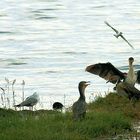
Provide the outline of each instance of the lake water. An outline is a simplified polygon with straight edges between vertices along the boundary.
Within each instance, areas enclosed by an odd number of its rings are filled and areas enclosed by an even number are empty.
[[[38,109],[42,108],[46,109],[51,108],[52,102],[59,101],[63,103],[68,107],[72,105],[74,101],[78,99],[79,95],[78,88],[78,83],[83,80],[91,81],[91,85],[86,90],[86,99],[88,103],[92,99],[99,94],[105,95],[108,91],[112,91],[113,85],[108,83],[104,80],[95,75],[85,72],[86,66],[92,64],[100,62],[110,62],[118,68],[123,68],[124,72],[128,70],[128,58],[132,55],[135,59],[136,70],[139,68],[140,61],[139,57],[140,51],[140,1],[138,0],[117,1],[113,0],[55,0],[1,0],[0,3],[0,82],[1,82],[0,86],[4,88],[6,84],[5,77],[12,81],[12,80],[16,79],[15,87],[16,103],[17,104],[21,102],[22,92],[22,80],[25,80],[25,98],[37,90],[40,96],[40,104],[36,105]],[[131,43],[135,48],[133,51],[126,42],[119,38],[118,39],[113,36],[114,32],[109,27],[104,24],[104,21],[108,21],[113,26],[124,33],[124,35]],[[6,93],[6,95],[12,103],[12,92]]]

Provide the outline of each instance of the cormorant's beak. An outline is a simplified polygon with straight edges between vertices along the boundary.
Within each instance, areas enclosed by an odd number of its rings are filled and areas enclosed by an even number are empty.
[[[88,81],[86,82],[86,86],[90,85],[90,83],[92,82]]]

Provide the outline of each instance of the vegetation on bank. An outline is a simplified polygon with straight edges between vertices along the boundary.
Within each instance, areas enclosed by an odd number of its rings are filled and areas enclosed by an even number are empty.
[[[10,110],[0,109],[0,139],[3,140],[27,140],[25,139],[32,140],[86,140],[101,139],[110,138],[120,134],[131,133],[133,130],[132,125],[134,121],[140,120],[140,103],[138,102],[135,103],[135,108],[133,105],[128,99],[119,96],[114,93],[110,93],[105,97],[99,97],[93,102],[88,104],[88,108],[86,117],[84,120],[74,121],[72,118],[72,112],[66,112],[65,114],[58,112],[50,110],[27,111],[16,111]]]

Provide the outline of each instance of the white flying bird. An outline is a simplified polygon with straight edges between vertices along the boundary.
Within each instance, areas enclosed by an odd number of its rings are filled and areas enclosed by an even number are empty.
[[[134,48],[128,41],[122,34],[124,33],[120,32],[114,28],[106,21],[104,23],[115,31],[116,33],[114,36],[117,38],[120,36],[124,41],[128,43],[128,44],[133,50]]]
[[[14,106],[16,107],[20,107],[25,106],[34,108],[32,107],[37,104],[39,100],[39,96],[36,91],[35,93],[32,93],[34,94],[30,96],[25,99],[26,100],[17,105]]]

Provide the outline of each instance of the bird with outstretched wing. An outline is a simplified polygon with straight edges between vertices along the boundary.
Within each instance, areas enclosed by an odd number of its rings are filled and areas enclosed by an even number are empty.
[[[128,61],[129,63],[129,68],[128,73],[124,73],[122,72],[110,63],[99,63],[87,66],[85,70],[90,73],[97,75],[106,80],[108,81],[106,82],[110,82],[117,85],[114,87],[114,91],[115,89],[118,95],[129,97],[128,98],[131,100],[139,100],[140,98],[140,92],[135,86],[136,81],[139,85],[140,83],[140,70],[136,72],[135,73],[133,65],[134,59],[133,57],[129,57]],[[134,104],[135,106],[135,103]]]
[[[118,30],[114,28],[106,21],[104,23],[108,26],[117,33],[114,35],[117,39],[119,36],[132,48],[133,50],[134,48],[126,38],[122,35],[123,33],[118,31]]]
[[[123,72],[122,72],[110,63],[108,62],[106,63],[99,63],[87,66],[85,70],[86,71],[93,74],[97,75],[104,79],[108,82],[110,82],[114,84],[118,83],[120,81],[125,81],[125,80],[127,77],[127,73]],[[137,80],[136,82],[139,84],[140,84],[140,70],[136,72]]]
[[[87,72],[97,75],[104,79],[108,82],[110,82],[114,84],[123,79],[125,79],[125,75],[124,73],[120,71],[110,63],[109,62],[107,63],[99,63],[87,66],[86,69]]]

